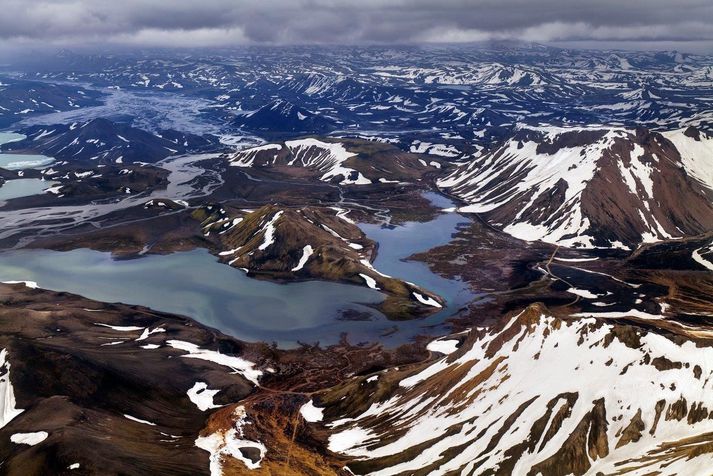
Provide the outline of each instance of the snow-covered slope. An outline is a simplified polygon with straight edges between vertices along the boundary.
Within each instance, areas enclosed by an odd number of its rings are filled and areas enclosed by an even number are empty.
[[[687,173],[694,178],[698,180],[709,189],[713,189],[713,137],[692,128],[673,131],[662,133],[666,138],[674,144],[680,155],[681,161]]]
[[[391,370],[361,383],[358,389],[346,387],[330,397],[336,408],[325,409],[325,414],[336,415],[326,426],[331,427],[330,450],[357,459],[348,465],[355,474],[393,475],[410,474],[434,475],[459,474],[537,475],[625,474],[624,468],[638,469],[631,474],[701,474],[713,465],[711,442],[713,397],[709,389],[713,368],[713,349],[685,339],[593,318],[559,319],[537,304],[488,331],[471,330],[460,349],[414,372]]]
[[[440,186],[469,203],[461,211],[485,214],[490,223],[516,237],[530,241],[539,240],[566,246],[589,247],[634,247],[641,243],[701,233],[713,229],[713,185],[711,139],[695,130],[661,134],[641,129],[523,128],[498,148],[479,155],[439,182]]]
[[[357,155],[349,152],[340,143],[327,143],[311,138],[298,140],[288,141],[285,144],[292,154],[293,158],[287,165],[315,168],[325,173],[319,179],[329,181],[336,177],[344,177],[339,183],[360,185],[372,183],[369,179],[365,178],[361,173],[343,165],[348,159]]]
[[[0,428],[5,426],[18,415],[24,411],[17,408],[13,387],[10,378],[10,364],[7,358],[7,350],[3,348],[0,352],[0,370],[3,372],[0,376]]]

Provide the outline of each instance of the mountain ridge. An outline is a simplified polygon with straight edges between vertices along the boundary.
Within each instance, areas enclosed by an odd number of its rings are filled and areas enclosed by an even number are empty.
[[[459,211],[482,214],[491,224],[516,237],[529,241],[539,240],[565,246],[592,248],[634,248],[642,243],[704,233],[713,227],[713,179],[708,171],[713,165],[713,156],[706,153],[713,145],[713,138],[693,128],[665,133],[653,132],[646,129],[576,128],[521,128],[502,144],[461,164],[455,172],[438,182],[438,186],[467,203]]]

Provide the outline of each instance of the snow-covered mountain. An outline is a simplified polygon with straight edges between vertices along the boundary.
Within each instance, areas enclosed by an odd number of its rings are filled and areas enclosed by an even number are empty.
[[[0,81],[0,128],[4,128],[17,121],[36,115],[72,110],[77,108],[99,104],[102,95],[96,91],[72,85],[20,80],[13,78],[2,77]]]
[[[644,129],[576,128],[522,128],[503,144],[460,165],[456,171],[439,182],[439,186],[468,203],[460,211],[482,213],[491,224],[518,238],[530,241],[539,240],[566,246],[634,248],[641,243],[704,233],[713,227],[713,138],[693,128],[663,133],[652,132]]]
[[[326,142],[316,139],[309,138],[284,142],[286,144],[268,144],[236,153],[231,159],[231,165],[241,167],[261,167],[281,165],[309,168],[322,173],[319,180],[328,181],[336,180],[342,184],[350,184],[363,185],[373,183],[357,171],[345,165],[348,160],[357,154],[349,152],[341,143]]]
[[[271,140],[301,135],[322,134],[334,130],[373,130],[400,132],[454,131],[468,139],[522,122],[532,125],[545,123],[584,126],[600,124],[631,128],[644,127],[661,130],[693,125],[709,130],[713,122],[713,114],[708,100],[713,83],[713,57],[672,52],[591,51],[556,48],[526,43],[506,46],[490,44],[431,48],[388,47],[303,47],[266,49],[258,55],[248,50],[186,56],[146,54],[83,58],[81,54],[36,64],[26,78],[48,81],[78,81],[130,91],[179,92],[183,95],[211,99],[200,109],[203,116],[223,125],[227,123]],[[40,113],[43,100],[32,98],[39,103],[0,105],[17,110],[13,120],[21,119],[20,110],[32,115]]]
[[[329,449],[354,460],[347,465],[354,474],[383,476],[409,474],[434,475],[459,474],[525,475],[678,474],[704,474],[713,464],[710,450],[713,400],[708,385],[713,372],[711,347],[697,346],[694,336],[653,332],[646,327],[579,315],[576,319],[554,317],[540,305],[533,306],[489,329],[477,330],[432,342],[428,349],[448,355],[416,369],[393,369],[344,385],[325,397],[324,423],[329,430]],[[648,320],[663,318],[656,315],[647,315]]]
[[[395,68],[380,74],[405,79],[418,83],[450,85],[477,85],[485,87],[500,86],[506,85],[512,87],[534,87],[547,85],[552,77],[537,69],[494,63],[468,64],[463,63],[456,65],[451,64],[444,68],[411,68],[399,70]]]

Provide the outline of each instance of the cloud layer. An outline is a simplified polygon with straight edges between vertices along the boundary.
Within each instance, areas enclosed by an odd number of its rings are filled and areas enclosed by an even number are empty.
[[[713,45],[713,3],[709,0],[473,0],[203,0],[168,0],[0,0],[0,40],[7,45],[47,43],[58,44],[86,44],[94,42],[149,46],[228,46],[240,44],[459,42],[512,38],[543,42],[602,42],[655,44],[660,43]]]

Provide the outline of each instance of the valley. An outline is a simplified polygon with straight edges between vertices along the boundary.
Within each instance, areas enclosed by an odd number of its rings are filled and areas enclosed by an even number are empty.
[[[667,53],[596,51],[505,44],[467,48],[349,47],[349,55],[324,46],[172,56],[165,52],[66,58],[0,72],[0,258],[0,393],[0,466],[5,474],[416,475],[502,475],[699,474],[713,464],[710,354],[713,331],[713,143],[709,105],[711,56]],[[9,101],[10,93],[24,84],[25,94]],[[25,113],[27,101],[44,105]]]

